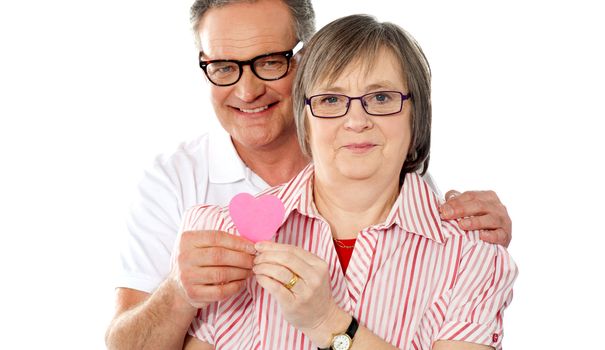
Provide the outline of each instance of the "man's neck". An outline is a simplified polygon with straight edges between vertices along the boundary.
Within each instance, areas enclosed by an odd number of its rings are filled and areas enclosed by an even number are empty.
[[[237,152],[244,163],[256,174],[271,186],[279,185],[289,181],[303,169],[309,162],[309,158],[304,155],[301,151],[296,137],[286,137],[281,140],[277,140],[270,145],[256,148],[243,145],[234,140],[232,140]]]

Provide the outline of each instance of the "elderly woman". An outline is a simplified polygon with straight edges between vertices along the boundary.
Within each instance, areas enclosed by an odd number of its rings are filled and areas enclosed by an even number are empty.
[[[192,324],[186,348],[251,349],[469,349],[501,348],[503,311],[511,301],[513,283],[518,271],[505,248],[481,242],[476,231],[466,233],[453,221],[442,221],[438,214],[439,200],[421,176],[428,169],[431,115],[429,66],[421,49],[409,34],[394,24],[376,22],[372,17],[357,15],[338,19],[319,31],[308,44],[300,64],[294,89],[295,113],[301,146],[312,158],[312,163],[290,182],[263,192],[279,197],[285,207],[285,220],[272,241],[258,243],[253,276],[248,280],[246,289],[236,296],[201,309]],[[188,210],[182,230],[215,229],[238,234],[227,208],[200,206]]]

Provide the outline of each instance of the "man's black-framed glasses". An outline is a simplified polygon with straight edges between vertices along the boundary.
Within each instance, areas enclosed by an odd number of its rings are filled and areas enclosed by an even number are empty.
[[[356,97],[352,97],[341,94],[323,94],[315,95],[305,99],[305,103],[310,106],[312,115],[319,118],[336,118],[341,117],[347,114],[352,100],[360,100],[362,106],[367,114],[375,116],[386,116],[396,114],[401,112],[404,101],[411,98],[411,93],[405,94],[398,91],[377,91]]]
[[[278,80],[286,76],[289,70],[290,62],[291,58],[302,48],[303,43],[299,41],[295,47],[291,50],[260,55],[246,61],[232,60],[202,60],[203,51],[199,51],[199,63],[200,67],[205,73],[210,82],[218,86],[229,86],[237,83],[241,77],[243,72],[243,66],[249,65],[255,76],[262,80],[269,81]]]

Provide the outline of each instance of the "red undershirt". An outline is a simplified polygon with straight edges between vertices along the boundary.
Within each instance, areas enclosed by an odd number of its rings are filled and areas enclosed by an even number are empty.
[[[356,239],[334,239],[334,244],[340,263],[342,267],[343,273],[346,273],[347,268],[353,251]]]

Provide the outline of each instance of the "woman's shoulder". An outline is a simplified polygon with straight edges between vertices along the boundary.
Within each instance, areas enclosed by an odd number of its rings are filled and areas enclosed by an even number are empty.
[[[509,252],[505,247],[483,241],[480,237],[480,232],[477,230],[466,231],[460,228],[456,220],[442,220],[441,228],[445,239],[444,245],[446,250],[453,252],[457,255],[457,260],[472,260],[477,259],[492,263],[494,259],[504,261],[510,270],[514,270],[516,275],[517,267]]]

